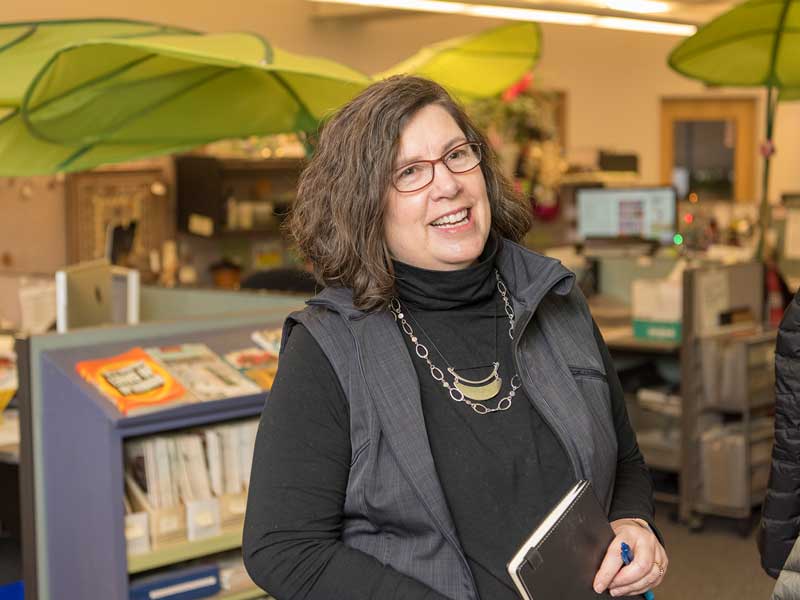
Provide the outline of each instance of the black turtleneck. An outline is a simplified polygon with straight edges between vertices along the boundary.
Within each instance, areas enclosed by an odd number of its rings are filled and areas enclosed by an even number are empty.
[[[260,426],[251,477],[246,536],[266,539],[261,550],[247,562],[253,579],[277,598],[433,600],[442,596],[363,553],[345,546],[340,539],[351,449],[347,400],[328,360],[307,330],[298,325],[291,333]],[[427,364],[417,357],[409,337],[403,334],[419,379],[423,412],[431,449],[447,502],[482,600],[514,600],[518,598],[504,566],[537,523],[575,481],[573,470],[561,445],[520,388],[508,410],[482,415],[451,399],[444,388],[432,378]],[[416,336],[429,350],[431,361],[444,372],[449,365],[469,380],[487,376],[494,361],[500,361],[501,393],[485,404],[491,407],[508,392],[513,369],[508,319],[497,286],[494,265],[498,245],[492,239],[477,263],[466,269],[447,272],[426,270],[395,262],[396,294]],[[626,415],[623,393],[604,342],[595,332],[607,369],[619,446],[616,486],[609,519],[636,516],[652,522],[653,512],[651,483]]]

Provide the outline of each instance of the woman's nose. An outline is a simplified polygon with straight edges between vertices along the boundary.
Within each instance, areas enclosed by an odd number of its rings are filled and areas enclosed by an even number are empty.
[[[434,199],[445,198],[449,198],[455,196],[461,188],[460,183],[456,175],[449,170],[443,162],[438,162],[434,167],[433,189],[434,195]]]

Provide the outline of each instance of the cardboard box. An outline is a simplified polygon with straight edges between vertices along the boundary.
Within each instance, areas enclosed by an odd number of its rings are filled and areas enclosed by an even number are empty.
[[[666,279],[635,279],[632,284],[632,306],[633,334],[635,338],[647,340],[679,342],[681,338],[682,304],[682,282]]]
[[[752,423],[748,440],[739,426],[718,427],[701,434],[701,464],[703,483],[703,498],[710,504],[733,508],[750,509],[753,494],[763,492],[767,484],[769,472],[772,441],[772,423],[770,419],[759,419]],[[751,465],[747,464],[746,455],[748,442],[750,446]]]

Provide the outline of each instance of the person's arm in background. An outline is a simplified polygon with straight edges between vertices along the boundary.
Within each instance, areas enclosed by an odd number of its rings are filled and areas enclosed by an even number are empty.
[[[780,324],[777,341],[775,359],[776,389],[774,435],[771,470],[758,533],[758,545],[762,567],[770,576],[777,578],[797,538],[800,527],[800,462],[797,457],[800,444],[800,429],[797,424],[800,420],[800,291],[786,311]]]
[[[654,525],[654,507],[652,479],[645,463],[629,420],[623,390],[611,356],[599,330],[595,323],[594,328],[595,338],[604,362],[611,400],[612,415],[617,436],[618,452],[615,485],[609,515],[609,520],[616,535],[609,548],[595,579],[595,590],[599,592],[608,589],[620,595],[631,595],[640,594],[660,583],[668,565],[668,559],[663,546],[663,538]],[[634,550],[634,561],[623,570],[620,553],[622,540]]]
[[[348,404],[335,372],[317,343],[304,327],[296,325],[281,356],[279,369],[263,413],[255,445],[243,539],[243,556],[248,573],[258,585],[280,600],[364,600],[378,598],[385,600],[443,600],[447,599],[421,583],[386,566],[373,557],[345,545],[341,540],[343,513],[351,456]]]

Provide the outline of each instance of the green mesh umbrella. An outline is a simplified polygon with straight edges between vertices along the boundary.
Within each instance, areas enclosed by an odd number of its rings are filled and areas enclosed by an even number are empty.
[[[255,34],[234,33],[201,35],[154,35],[143,37],[96,39],[58,49],[33,78],[22,99],[17,118],[0,124],[0,139],[29,134],[47,150],[33,168],[17,161],[13,168],[15,174],[53,171],[53,161],[60,159],[55,168],[66,171],[186,149],[219,139],[317,129],[318,121],[369,84],[367,76],[331,61],[296,55],[271,47]],[[0,174],[10,169],[2,164]]]
[[[28,175],[87,169],[98,165],[185,150],[217,139],[315,130],[320,120],[358,93],[373,80],[354,70],[328,60],[291,54],[272,47],[255,35],[238,33],[205,35],[151,24],[109,21],[20,23],[0,29],[0,72],[14,73],[5,87],[0,83],[0,176]],[[428,48],[381,76],[399,72],[415,73],[435,79],[464,99],[498,94],[533,66],[539,54],[539,33],[535,24],[504,26],[479,34],[444,41]]]
[[[34,77],[47,61],[61,48],[99,36],[127,38],[165,34],[197,35],[194,31],[151,23],[125,20],[96,19],[90,20],[55,21],[0,24],[0,91],[0,176],[11,176],[52,173],[75,152],[74,148],[53,144],[33,136],[20,117],[20,104],[27,88]],[[117,149],[123,157],[130,153],[129,149]]]
[[[714,85],[743,86],[763,86],[767,87],[766,142],[761,148],[764,159],[760,216],[762,229],[758,252],[762,255],[764,237],[763,232],[769,224],[768,183],[771,156],[774,150],[772,141],[777,101],[800,99],[800,0],[749,0],[714,19],[676,47],[669,56],[669,65],[681,74]]]
[[[409,58],[387,70],[375,75],[376,80],[393,75],[404,73],[417,75],[435,80],[464,102],[478,98],[496,96],[518,80],[536,64],[540,51],[540,36],[538,24],[533,23],[520,23],[497,27],[476,34],[453,38],[425,47]]]

